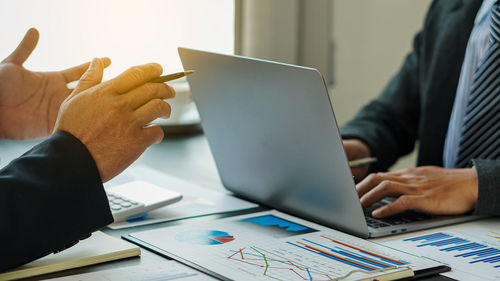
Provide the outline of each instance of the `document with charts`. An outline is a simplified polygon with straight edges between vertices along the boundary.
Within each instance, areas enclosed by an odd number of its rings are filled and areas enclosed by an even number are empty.
[[[377,242],[387,246],[441,262],[450,266],[453,270],[443,274],[447,276],[459,280],[477,281],[488,280],[500,280],[500,226],[498,223],[498,217],[484,220],[471,222],[463,224],[449,226],[438,230],[428,230],[417,233],[419,234],[409,233],[402,236],[389,237],[381,239],[377,239]]]
[[[383,281],[408,276],[420,270],[433,268],[437,271],[445,269],[439,263],[407,254],[340,232],[276,211],[268,211],[216,220],[209,222],[169,227],[130,234],[125,239],[138,243],[158,252],[163,253],[193,265],[217,277],[224,279],[269,280],[356,280],[384,276],[389,278],[378,278]]]

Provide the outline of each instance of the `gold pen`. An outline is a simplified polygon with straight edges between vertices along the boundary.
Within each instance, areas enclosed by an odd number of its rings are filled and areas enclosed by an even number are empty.
[[[372,163],[377,162],[377,158],[371,157],[365,157],[367,158],[362,158],[350,161],[349,160],[349,165],[351,168],[358,167]]]
[[[151,83],[162,83],[177,79],[191,74],[194,73],[194,70],[189,70],[187,71],[186,71],[170,74],[158,77],[149,81]]]

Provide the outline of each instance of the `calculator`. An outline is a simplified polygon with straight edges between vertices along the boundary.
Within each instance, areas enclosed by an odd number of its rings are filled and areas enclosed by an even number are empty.
[[[138,218],[144,216],[149,211],[177,202],[182,199],[182,194],[144,181],[135,181],[107,188],[106,191],[112,214],[115,222]]]

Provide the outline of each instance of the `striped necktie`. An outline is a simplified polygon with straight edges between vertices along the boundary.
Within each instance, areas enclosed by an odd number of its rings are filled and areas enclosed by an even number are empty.
[[[490,36],[490,44],[480,63],[474,73],[471,91],[467,101],[458,152],[456,167],[460,168],[468,166],[470,160],[475,158],[490,159],[496,159],[500,158],[500,5],[495,4],[492,9],[491,13]]]

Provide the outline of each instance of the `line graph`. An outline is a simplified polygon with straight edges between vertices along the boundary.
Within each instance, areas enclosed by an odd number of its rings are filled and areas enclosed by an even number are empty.
[[[344,242],[339,241],[326,236],[319,236],[321,240],[317,242],[310,239],[303,238],[292,242],[287,240],[286,244],[293,247],[290,249],[271,250],[255,246],[246,247],[235,250],[231,250],[226,259],[243,264],[248,267],[254,272],[260,272],[255,268],[260,269],[262,276],[276,280],[308,280],[312,281],[333,280],[338,280],[354,272],[363,272],[367,273],[388,270],[403,266],[408,266],[408,262],[398,260],[387,256],[362,249]],[[328,246],[323,244],[327,242]]]
[[[330,276],[328,273],[315,270],[286,258],[251,245],[248,249],[244,248],[238,250],[226,258],[231,260],[244,263],[255,267],[262,268],[262,275],[277,280],[293,280],[291,279],[282,279],[278,276],[291,275],[290,278],[302,280],[330,280],[334,279],[334,276]],[[281,271],[276,274],[270,271]]]

